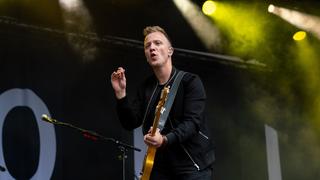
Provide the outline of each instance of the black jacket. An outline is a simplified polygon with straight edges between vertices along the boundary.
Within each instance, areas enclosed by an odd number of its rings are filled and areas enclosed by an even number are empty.
[[[193,169],[201,170],[211,165],[214,160],[214,153],[213,146],[205,122],[205,117],[204,113],[206,94],[202,83],[200,79],[197,75],[190,73],[186,73],[182,79],[180,84],[172,107],[167,121],[164,128],[161,133],[166,135],[168,141],[166,147],[158,149],[154,166],[161,166],[161,164],[179,171],[188,171]],[[160,92],[163,87],[159,85],[154,75],[146,79],[138,90],[136,98],[132,101],[129,101],[127,97],[118,100],[117,107],[117,113],[123,127],[129,130],[136,128],[143,124],[143,134],[146,134],[149,129],[152,125],[154,118],[155,107],[157,104],[160,96]],[[175,75],[178,70],[174,69],[171,75],[171,80],[169,80],[168,85],[172,84]]]

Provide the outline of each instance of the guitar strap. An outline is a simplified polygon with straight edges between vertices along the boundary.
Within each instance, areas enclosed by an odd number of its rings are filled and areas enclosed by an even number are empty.
[[[187,73],[183,71],[179,71],[174,80],[174,81],[171,86],[170,91],[168,95],[168,98],[164,105],[164,111],[160,116],[159,124],[158,127],[160,130],[161,131],[163,129],[166,122],[169,114],[177,92],[179,85],[183,77],[183,76]]]

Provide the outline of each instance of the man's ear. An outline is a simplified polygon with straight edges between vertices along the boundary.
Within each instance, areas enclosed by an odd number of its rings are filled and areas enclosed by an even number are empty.
[[[174,53],[174,48],[173,47],[169,47],[168,52],[170,57],[171,55],[172,57],[173,51]]]

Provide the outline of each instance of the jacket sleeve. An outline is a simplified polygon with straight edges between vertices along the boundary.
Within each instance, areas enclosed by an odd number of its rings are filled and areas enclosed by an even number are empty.
[[[117,100],[117,104],[116,108],[117,114],[121,124],[124,128],[128,130],[132,130],[138,127],[142,124],[142,95],[140,91],[138,91],[137,95],[133,101],[130,101],[128,97],[126,95],[124,98]]]
[[[173,130],[166,135],[168,140],[169,145],[177,142],[182,143],[186,141],[191,137],[195,135],[199,131],[202,121],[204,117],[205,102],[206,98],[205,90],[201,80],[197,75],[189,75],[184,83],[179,85],[183,85],[183,113],[180,119],[174,119],[173,122],[177,123]]]

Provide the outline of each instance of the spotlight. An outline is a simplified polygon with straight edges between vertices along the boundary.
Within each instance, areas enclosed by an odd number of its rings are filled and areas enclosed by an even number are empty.
[[[294,10],[289,9],[276,6],[272,5],[269,5],[268,11],[271,13],[276,15],[280,17],[288,22],[293,25],[308,32],[309,32],[314,35],[319,39],[320,39],[320,17],[318,16],[312,15]]]
[[[300,41],[304,39],[305,39],[306,35],[306,32],[304,31],[300,31],[296,32],[293,36],[293,39],[296,41]]]
[[[69,9],[74,9],[78,7],[79,7],[80,3],[80,1],[76,0],[59,0],[61,6],[63,6],[65,8],[71,10]]]
[[[275,8],[275,6],[271,4],[268,6],[268,12],[270,12],[270,13],[274,12]]]
[[[206,16],[198,5],[194,3],[190,0],[173,0],[177,8],[181,13],[197,35],[207,48],[208,49],[217,51],[221,49],[222,45],[221,41],[220,32],[218,28],[214,25],[210,19]],[[208,1],[209,4],[213,3],[213,1]]]
[[[202,10],[204,14],[208,15],[212,15],[216,10],[216,6],[215,2],[209,0],[205,2],[204,3],[202,7]]]

